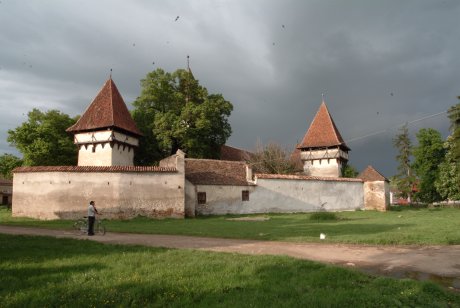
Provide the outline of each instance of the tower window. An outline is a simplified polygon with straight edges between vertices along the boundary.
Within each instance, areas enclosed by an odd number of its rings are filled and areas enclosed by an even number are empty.
[[[92,153],[95,153],[96,151],[96,145],[93,145],[92,148]]]

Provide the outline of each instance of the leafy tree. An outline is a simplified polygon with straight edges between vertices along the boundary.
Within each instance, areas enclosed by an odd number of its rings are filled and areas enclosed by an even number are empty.
[[[348,163],[347,163],[342,166],[342,177],[349,178],[355,178],[359,173],[355,167]]]
[[[396,135],[393,141],[393,145],[397,148],[399,152],[395,159],[399,162],[398,169],[398,174],[396,175],[397,181],[397,185],[398,189],[401,193],[402,197],[407,198],[410,203],[413,186],[415,181],[413,174],[412,176],[411,163],[412,147],[407,124],[406,124],[400,128],[400,133]]]
[[[416,136],[418,141],[418,146],[413,149],[414,161],[413,168],[418,178],[419,182],[418,187],[419,190],[414,197],[423,202],[429,202],[440,201],[442,198],[435,187],[435,183],[438,179],[439,175],[439,165],[444,159],[446,151],[444,147],[442,138],[440,133],[432,128],[420,129]]]
[[[8,142],[22,153],[24,161],[24,165],[31,166],[44,165],[75,165],[77,162],[77,149],[73,142],[72,136],[67,134],[65,130],[76,122],[77,118],[71,118],[67,115],[57,110],[51,110],[46,113],[34,108],[28,115],[28,121],[21,124],[22,125],[13,130],[8,130]]]
[[[460,200],[460,103],[448,109],[448,114],[451,124],[450,128],[452,133],[447,139],[445,145],[446,153],[444,162],[439,165],[439,177],[435,183],[437,190],[444,199]],[[460,99],[459,95],[458,99]]]
[[[141,94],[133,104],[135,108],[133,112],[133,117],[136,123],[145,136],[141,141],[140,150],[136,156],[136,162],[142,164],[150,164],[161,158],[175,153],[179,148],[186,152],[189,157],[202,158],[220,158],[220,146],[224,144],[232,132],[228,119],[233,109],[232,104],[224,99],[221,94],[208,94],[207,89],[200,85],[193,75],[190,70],[179,69],[172,73],[159,69],[147,74],[146,78],[141,81]]]
[[[262,144],[258,143],[256,147],[256,151],[251,156],[249,163],[252,167],[254,172],[258,173],[275,174],[286,174],[293,173],[296,169],[296,165],[294,161],[290,157],[290,152],[279,145],[275,143],[270,143],[264,146]]]
[[[451,146],[451,151],[453,156],[456,160],[460,160],[460,103],[457,104],[449,108],[448,112],[448,116],[451,122],[451,126],[450,128],[452,132],[451,137],[452,135]],[[460,96],[458,98],[460,101]]]
[[[445,160],[439,165],[439,176],[435,182],[435,186],[442,198],[447,199],[456,200],[460,200],[460,165],[459,161],[455,157],[454,153],[452,150],[454,142],[452,136],[449,136],[445,144],[445,148],[447,152],[445,156]]]
[[[0,158],[0,173],[4,178],[8,179],[12,179],[12,170],[17,167],[21,166],[23,162],[22,159],[19,158],[11,154],[4,153]]]

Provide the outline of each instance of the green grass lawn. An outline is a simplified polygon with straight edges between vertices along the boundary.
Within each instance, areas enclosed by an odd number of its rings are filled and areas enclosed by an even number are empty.
[[[460,307],[460,294],[448,291],[433,283],[368,276],[352,270],[287,257],[271,256],[254,256],[186,250],[176,250],[135,246],[107,245],[85,240],[59,239],[44,237],[0,235],[0,307],[91,307],[101,306],[140,307],[153,306],[188,307],[192,306],[221,307],[393,307],[401,306]]]
[[[276,214],[256,215],[270,218],[264,221],[241,221],[228,219],[242,216],[221,216],[203,217],[188,219],[171,219],[155,220],[139,217],[131,220],[119,221],[105,221],[108,232],[121,232],[167,234],[263,240],[269,240],[299,242],[320,242],[319,233],[325,233],[327,237],[324,242],[343,243],[384,244],[460,244],[460,209],[453,208],[435,209],[425,209],[406,209],[399,211],[378,212],[374,211],[357,211],[336,213],[338,220],[314,220],[310,219],[313,214]],[[4,208],[0,208],[0,224],[42,227],[49,228],[71,228],[73,222],[60,220],[50,221],[43,221],[21,218],[12,218],[11,213]]]

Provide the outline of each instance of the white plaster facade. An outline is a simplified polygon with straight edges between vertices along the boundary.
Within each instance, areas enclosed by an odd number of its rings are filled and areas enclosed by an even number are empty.
[[[196,215],[212,215],[235,214],[240,214],[251,213],[250,204],[251,196],[257,187],[253,185],[242,186],[226,185],[194,185],[190,183],[191,187],[186,190],[187,197],[186,198],[186,212],[191,212],[193,208]],[[198,193],[206,193],[206,203],[202,204],[199,204],[198,199]],[[243,201],[242,195],[244,190],[249,192],[249,201]]]
[[[385,211],[389,208],[391,199],[389,183],[386,181],[368,181],[364,183],[363,187],[364,195],[364,200],[365,208],[371,210]]]
[[[340,179],[321,180],[307,179],[301,177],[289,179],[285,178],[260,178],[256,177],[255,185],[241,186],[209,185],[194,185],[194,191],[189,191],[193,194],[186,199],[186,209],[194,207],[197,215],[247,214],[260,213],[280,213],[311,212],[323,210],[332,211],[338,211],[364,209],[364,198],[363,183],[360,179],[344,181]],[[198,204],[196,193],[206,192],[206,204]],[[249,190],[249,201],[242,201],[242,190]]]
[[[74,137],[74,143],[79,147],[78,158],[78,166],[132,166],[134,157],[134,148],[138,147],[139,143],[138,139],[132,136],[112,130],[106,130],[102,131],[96,131],[92,132],[76,133]]]
[[[102,212],[105,218],[119,218],[123,219],[138,216],[183,218],[185,214],[185,192],[184,155],[180,153],[172,156],[171,160],[175,162],[175,168],[160,167],[159,171],[152,171],[152,167],[131,167],[120,167],[118,172],[116,167],[108,167],[106,171],[88,168],[84,170],[78,167],[73,167],[74,171],[63,171],[67,167],[58,167],[52,172],[53,167],[24,167],[27,172],[22,172],[20,168],[14,173],[13,188],[14,186],[13,216],[19,216],[43,219],[73,219],[86,215],[87,206],[90,200],[96,201],[98,209]]]
[[[338,148],[331,148],[333,149],[313,150],[305,150],[301,151],[300,156],[304,164],[303,166],[304,174],[310,176],[342,177],[341,171],[344,162],[348,161],[348,153]]]

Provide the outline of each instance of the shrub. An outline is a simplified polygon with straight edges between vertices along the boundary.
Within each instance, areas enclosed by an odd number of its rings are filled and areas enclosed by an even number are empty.
[[[331,220],[336,220],[340,219],[338,217],[335,213],[327,212],[316,212],[312,214],[311,213],[310,220],[320,221]]]

